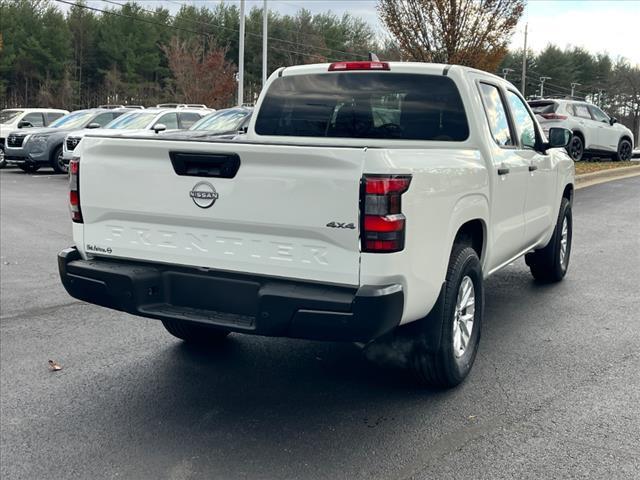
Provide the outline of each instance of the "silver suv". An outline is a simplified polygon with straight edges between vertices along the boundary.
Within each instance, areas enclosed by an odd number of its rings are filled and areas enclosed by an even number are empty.
[[[546,135],[551,127],[563,127],[569,129],[573,132],[573,137],[567,151],[575,161],[579,161],[590,155],[611,157],[615,160],[626,161],[631,159],[634,145],[634,138],[631,130],[617,122],[616,117],[610,117],[595,105],[582,101],[563,99],[536,99],[528,102]]]

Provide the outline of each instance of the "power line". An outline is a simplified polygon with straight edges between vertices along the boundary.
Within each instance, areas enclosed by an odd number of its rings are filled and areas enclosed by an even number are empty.
[[[368,55],[359,54],[352,52],[347,52],[326,47],[318,46],[300,42],[296,42],[280,38],[267,36],[267,40],[277,41],[290,44],[294,46],[305,46],[313,49],[353,56],[363,58],[368,58]],[[186,19],[190,23],[223,29],[239,34],[239,30],[228,26],[212,23],[204,22],[196,20]],[[101,0],[104,2],[116,5],[122,7],[127,4],[123,4],[110,0]],[[246,31],[246,34],[255,37],[262,38],[262,34],[255,33]],[[323,36],[311,33],[305,35],[319,37],[324,41],[325,40]],[[146,9],[138,5],[141,10],[150,13],[155,13],[154,11]],[[187,4],[172,2],[170,2],[181,6],[187,6]],[[176,15],[169,15],[175,22],[176,19]],[[283,30],[293,33],[300,33],[287,29]],[[345,59],[334,59],[338,61]],[[306,54],[310,56],[314,55]]]
[[[208,38],[211,37],[211,34],[191,30],[176,26],[152,21],[144,18],[132,16],[113,11],[100,9],[86,5],[78,4],[68,0],[54,0],[57,2],[102,13],[131,19],[137,21],[150,24],[157,26],[186,32],[198,35],[202,35]],[[313,58],[317,56],[310,53],[295,51],[278,47],[270,47],[274,50],[297,55],[311,57]],[[328,60],[340,61],[340,59],[335,59],[327,57]],[[109,2],[113,4],[117,2]],[[117,4],[121,6],[123,4]]]

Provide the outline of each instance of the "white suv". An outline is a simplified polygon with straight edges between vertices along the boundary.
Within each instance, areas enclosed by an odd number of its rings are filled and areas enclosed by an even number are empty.
[[[634,139],[631,130],[617,122],[617,118],[609,116],[596,106],[586,102],[562,99],[540,99],[528,102],[546,135],[550,127],[563,127],[571,130],[574,135],[570,144],[566,149],[575,162],[584,159],[586,155],[607,156],[619,161],[626,161],[631,159],[634,145]]]

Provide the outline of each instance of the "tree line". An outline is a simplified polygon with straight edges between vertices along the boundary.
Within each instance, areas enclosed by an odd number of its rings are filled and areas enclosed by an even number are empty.
[[[56,106],[74,109],[106,103],[151,105],[165,101],[204,103],[216,108],[234,105],[236,96],[239,25],[239,8],[234,4],[221,3],[213,8],[183,4],[175,14],[164,8],[148,9],[144,2],[107,0],[89,5],[82,0],[0,0],[0,106]],[[268,20],[268,74],[281,66],[330,61],[366,59],[369,52],[377,52],[380,59],[430,61],[467,65],[504,75],[521,89],[522,51],[508,51],[507,46],[525,7],[525,0],[378,0],[378,15],[390,34],[382,41],[365,21],[347,14],[340,17],[330,12],[314,14],[302,8],[294,15],[282,15],[270,10]],[[564,49],[550,45],[539,53],[527,52],[527,74],[523,92],[528,98],[539,93],[540,76],[552,77],[544,83],[544,94],[562,96],[573,94],[598,104],[637,132],[640,122],[640,70],[624,60],[574,47]],[[246,14],[245,73],[245,102],[255,102],[262,85],[262,9],[254,5]]]

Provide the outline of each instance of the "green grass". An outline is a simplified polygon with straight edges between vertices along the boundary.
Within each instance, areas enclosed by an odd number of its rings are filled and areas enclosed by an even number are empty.
[[[597,172],[597,171],[620,168],[623,168],[640,165],[640,162],[633,162],[629,161],[621,162],[594,162],[583,161],[575,163],[576,173],[577,175],[581,174]]]

